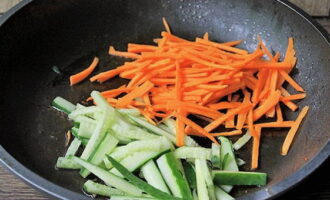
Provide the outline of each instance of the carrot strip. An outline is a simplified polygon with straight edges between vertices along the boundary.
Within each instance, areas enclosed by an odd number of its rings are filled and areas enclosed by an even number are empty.
[[[286,137],[282,147],[281,154],[283,155],[287,155],[289,149],[296,133],[302,121],[307,114],[309,107],[307,106],[305,106],[302,110],[298,115],[298,116],[293,125],[289,131]]]
[[[302,94],[298,94],[282,97],[281,96],[281,101],[286,101],[297,100],[302,99],[306,97],[306,93],[300,93]]]
[[[282,77],[296,90],[300,92],[304,92],[304,89],[295,81],[294,81],[285,71],[281,70],[279,71]]]
[[[238,107],[234,109],[230,110],[231,111],[222,116],[217,119],[211,123],[207,125],[204,129],[209,132],[211,131],[220,125],[225,121],[228,119],[232,118],[234,116],[239,113],[243,113],[250,109],[252,105],[248,103],[244,104],[243,104]]]
[[[206,44],[210,46],[211,46],[227,51],[243,55],[245,55],[249,53],[245,50],[240,49],[233,47],[229,46],[219,43],[217,43],[205,40],[200,38],[196,38],[196,42],[199,43]]]
[[[129,93],[123,97],[119,99],[117,103],[116,104],[117,107],[124,107],[128,105],[134,98],[139,97],[146,93],[147,92],[154,86],[151,82],[148,81],[141,85],[142,86],[137,87]]]
[[[99,59],[98,57],[94,57],[93,61],[92,62],[89,67],[88,67],[82,71],[74,75],[70,76],[70,84],[71,86],[76,84],[80,82],[89,76],[94,70],[98,64],[99,63]]]
[[[255,131],[255,135],[253,135],[253,141],[252,154],[251,165],[251,169],[255,169],[258,168],[259,153],[260,143],[261,127],[257,126],[259,127],[256,127]]]
[[[162,19],[162,21],[166,31],[167,32],[170,34],[171,34],[171,31],[169,25],[166,20],[164,16]]]
[[[137,54],[129,52],[126,52],[116,51],[113,46],[110,46],[109,49],[108,53],[110,54],[108,55],[111,55],[123,57],[127,58],[136,59],[140,58],[141,56]]]
[[[283,116],[280,104],[278,103],[275,108],[276,112],[277,122],[283,122]]]
[[[213,135],[209,133],[204,129],[192,121],[185,117],[177,113],[175,113],[174,116],[180,119],[187,125],[191,127],[203,135],[204,135],[210,139],[212,141],[217,144],[219,144],[217,140],[212,136]]]
[[[229,136],[238,135],[242,134],[242,131],[240,130],[233,130],[235,131],[224,132],[216,133],[212,133],[213,136]]]
[[[266,99],[264,103],[259,106],[259,107],[254,110],[253,115],[253,121],[257,121],[260,118],[268,111],[277,104],[280,98],[281,94],[282,93],[278,90],[277,90]]]
[[[220,103],[212,104],[208,105],[209,108],[217,110],[228,109],[237,107],[241,105],[243,103],[237,102],[218,102]]]
[[[279,128],[292,127],[294,123],[294,121],[284,121],[280,122],[276,121],[278,122],[271,122],[261,123],[255,124],[255,126],[259,126],[263,128]]]
[[[240,130],[242,129],[245,122],[246,121],[247,113],[241,113],[239,114],[238,115],[237,120],[236,129]],[[247,103],[250,102],[251,94],[245,90],[243,90],[244,97],[243,102],[243,103]]]

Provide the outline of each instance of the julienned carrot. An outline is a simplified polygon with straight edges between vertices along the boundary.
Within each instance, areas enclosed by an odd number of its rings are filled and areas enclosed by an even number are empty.
[[[257,168],[258,162],[261,128],[295,128],[297,123],[290,121],[284,121],[280,103],[285,105],[292,110],[296,110],[299,106],[292,101],[305,98],[306,93],[294,94],[289,94],[282,86],[285,80],[298,91],[303,92],[304,90],[298,83],[291,78],[289,74],[296,62],[295,51],[293,45],[293,39],[289,37],[287,50],[283,61],[279,62],[280,53],[272,54],[260,38],[256,50],[250,53],[243,49],[235,47],[241,40],[222,43],[211,41],[208,33],[204,34],[203,38],[197,38],[191,41],[178,37],[172,34],[168,24],[164,17],[163,21],[166,31],[161,32],[161,37],[154,40],[154,45],[137,44],[129,43],[127,52],[115,50],[113,46],[109,48],[109,54],[133,59],[114,69],[100,73],[90,78],[90,81],[104,82],[117,75],[130,81],[126,86],[101,93],[113,107],[135,108],[140,110],[150,123],[161,123],[164,118],[175,115],[176,119],[176,137],[178,146],[184,146],[185,134],[194,134],[198,136],[207,137],[213,142],[217,142],[214,136],[219,135],[231,135],[240,134],[243,128],[248,128],[253,138],[252,168]],[[187,117],[192,114],[208,123],[203,129]],[[237,130],[218,133],[209,133],[223,124],[228,128],[236,128]],[[258,120],[265,116],[275,118],[272,122],[262,123]],[[128,93],[120,98],[116,96],[123,93]],[[225,97],[232,97],[225,101]],[[264,55],[268,56],[265,60]]]
[[[240,130],[236,130],[232,131],[226,132],[212,133],[213,136],[229,136],[238,135],[242,134],[242,131]]]
[[[207,125],[204,129],[209,132],[211,131],[220,125],[225,121],[230,118],[234,117],[235,115],[240,113],[244,113],[252,107],[252,105],[248,103],[245,103],[234,109],[230,110],[231,111],[222,116],[217,119],[211,123]]]
[[[268,111],[272,108],[276,106],[276,105],[279,101],[281,95],[281,91],[277,90],[266,99],[258,108],[254,110],[253,116],[253,120],[255,121],[262,117]]]
[[[130,103],[134,98],[139,97],[143,95],[147,92],[154,86],[151,82],[147,81],[142,85],[138,87],[137,87],[129,93],[123,97],[119,99],[117,103],[116,104],[117,107],[124,107],[130,104]]]
[[[74,75],[70,76],[70,84],[71,86],[76,84],[80,82],[89,76],[94,70],[98,64],[99,62],[99,58],[97,57],[95,57],[89,67],[82,71]]]
[[[253,136],[253,141],[252,152],[251,165],[251,169],[255,169],[258,168],[259,153],[260,143],[261,127],[259,126],[258,125],[255,129],[255,134]]]
[[[306,105],[299,114],[297,118],[289,131],[287,135],[283,144],[281,154],[283,155],[287,155],[289,149],[296,133],[304,117],[306,116],[309,109],[308,105],[307,107]]]
[[[218,144],[218,141],[213,137],[215,136],[211,136],[213,135],[209,133],[204,129],[192,121],[185,117],[177,113],[173,115],[181,120],[187,125],[191,127],[203,135],[204,135],[210,139],[212,141],[217,144]]]

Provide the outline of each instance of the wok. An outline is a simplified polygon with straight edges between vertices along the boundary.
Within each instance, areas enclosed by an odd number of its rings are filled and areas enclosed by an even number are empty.
[[[225,41],[241,39],[246,41],[239,46],[251,51],[257,46],[256,35],[260,34],[272,51],[285,52],[288,37],[294,37],[298,60],[296,68],[292,73],[294,78],[306,89],[308,96],[305,100],[299,102],[299,106],[310,105],[310,111],[303,123],[288,155],[283,157],[279,151],[287,130],[277,129],[265,130],[262,137],[260,164],[259,171],[269,173],[268,185],[264,187],[238,187],[234,192],[239,199],[265,199],[275,197],[290,188],[312,172],[329,156],[330,148],[329,140],[330,136],[330,103],[330,52],[329,37],[324,30],[302,11],[286,1],[240,0],[162,0],[158,1],[146,0],[34,0],[24,0],[0,19],[0,85],[2,94],[0,98],[0,159],[9,169],[26,181],[45,192],[58,198],[69,199],[88,199],[80,193],[83,180],[75,171],[59,171],[54,168],[57,157],[65,153],[65,138],[64,134],[70,125],[66,117],[50,108],[50,103],[55,96],[61,96],[73,102],[77,102],[88,97],[92,89],[103,90],[116,87],[122,84],[124,80],[114,79],[102,85],[92,84],[87,81],[70,88],[67,78],[89,64],[96,54],[101,60],[97,72],[114,67],[122,63],[123,59],[112,57],[106,54],[110,44],[120,49],[125,49],[128,42],[143,43],[152,43],[152,38],[156,38],[163,29],[160,17],[166,17],[176,35],[191,39],[208,31],[213,41]],[[240,157],[248,161],[252,144],[248,144],[240,153]],[[297,114],[284,110],[286,119],[294,119]],[[60,74],[54,72],[54,66],[60,70]],[[246,169],[250,168],[248,162]]]

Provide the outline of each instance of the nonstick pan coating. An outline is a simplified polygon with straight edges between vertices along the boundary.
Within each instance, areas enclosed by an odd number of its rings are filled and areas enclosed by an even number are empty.
[[[81,187],[84,181],[76,171],[55,170],[56,157],[63,155],[65,151],[65,133],[71,124],[64,115],[51,108],[50,103],[54,97],[61,96],[73,102],[78,102],[87,98],[93,89],[102,90],[116,87],[126,82],[117,78],[102,85],[86,81],[73,87],[69,86],[68,77],[89,64],[95,55],[101,59],[97,72],[112,68],[126,61],[106,54],[110,44],[123,51],[129,42],[152,44],[152,39],[158,37],[163,28],[160,17],[165,17],[176,35],[190,39],[208,32],[213,41],[225,41],[241,39],[246,41],[239,46],[252,51],[257,45],[256,35],[260,35],[272,51],[285,52],[288,37],[294,37],[298,60],[296,68],[292,73],[294,78],[307,90],[308,98],[298,103],[300,107],[310,105],[310,111],[303,123],[288,155],[284,157],[280,155],[280,148],[287,130],[277,129],[265,130],[262,137],[260,164],[258,171],[267,172],[269,177],[268,185],[264,187],[239,187],[234,191],[235,195],[243,199],[263,199],[276,196],[301,180],[315,169],[329,156],[330,121],[330,69],[329,62],[330,48],[328,36],[300,10],[286,2],[271,0],[267,1],[259,0],[179,0],[163,0],[159,1],[149,0],[38,0],[33,1],[23,1],[0,20],[0,85],[1,89],[0,104],[0,158],[2,162],[26,180],[47,192],[60,198],[80,199]],[[240,151],[239,156],[249,162],[244,169],[249,169],[251,143]],[[293,119],[298,115],[285,109],[285,119]],[[60,74],[54,72],[54,66],[60,70]]]

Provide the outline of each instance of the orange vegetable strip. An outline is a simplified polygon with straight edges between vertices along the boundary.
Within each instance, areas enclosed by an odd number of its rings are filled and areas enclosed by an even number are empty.
[[[212,77],[201,78],[197,78],[193,81],[188,82],[184,83],[183,87],[191,87],[197,85],[206,83],[216,81],[228,79],[231,78],[226,74],[222,74],[224,75],[210,76]]]
[[[295,81],[294,81],[285,71],[281,70],[279,71],[282,77],[296,90],[300,92],[304,92],[304,89]]]
[[[208,105],[208,107],[210,107],[212,109],[219,110],[226,109],[235,108],[241,105],[243,103],[237,102],[218,102],[220,103],[212,104]]]
[[[245,122],[246,121],[247,113],[240,113],[242,114],[238,114],[236,128],[237,129],[239,130],[242,129]],[[243,103],[247,103],[250,102],[251,94],[245,90],[243,90],[243,91],[244,96]]]
[[[229,136],[238,135],[242,134],[242,131],[240,130],[236,130],[232,131],[226,132],[214,133],[210,133],[214,136]]]
[[[200,84],[195,87],[199,88],[213,90],[213,89],[218,90],[224,89],[225,88],[229,86],[227,85],[219,85],[205,84]]]
[[[288,62],[278,62],[266,61],[256,60],[254,61],[249,63],[245,65],[244,64],[244,69],[259,69],[263,68],[268,69],[289,69],[291,68],[291,64]]]
[[[105,78],[106,80],[110,79],[124,71],[130,69],[134,68],[134,66],[127,65],[123,65],[123,66],[118,67],[115,69],[109,70],[98,74],[90,78],[90,81],[93,82],[100,79],[101,77],[103,81],[101,82],[106,81],[102,78]]]
[[[151,78],[150,81],[155,84],[160,85],[164,84],[167,85],[172,84],[174,85],[176,81],[175,79],[165,78]]]
[[[210,41],[205,40],[200,38],[196,38],[196,42],[199,43],[206,44],[210,46],[211,46],[227,51],[243,55],[245,55],[249,53],[245,50],[244,50],[237,48],[229,46],[223,44]]]
[[[235,46],[241,43],[243,40],[238,40],[234,41],[231,41],[222,43],[223,45],[230,46]]]
[[[148,52],[153,52],[157,50],[157,47],[155,46],[149,45],[139,44],[129,43],[128,46],[127,51],[133,53]]]
[[[295,111],[298,107],[296,104],[291,101],[282,101],[284,105],[286,105],[290,110]]]
[[[141,57],[140,55],[135,53],[127,52],[116,51],[113,46],[110,46],[109,51],[108,50],[109,55],[111,55],[123,57],[134,59],[137,59]]]
[[[247,125],[249,131],[252,136],[256,135],[255,134],[255,128],[253,122],[253,114],[254,116],[253,111],[252,109],[250,110],[249,111],[247,115],[247,123],[248,127]]]
[[[203,36],[204,41],[205,40],[209,40],[209,33],[207,32],[206,31],[204,35]]]
[[[203,135],[207,137],[212,141],[217,144],[219,144],[217,140],[209,133],[204,129],[189,119],[177,113],[175,113],[174,116],[180,119],[187,125],[191,127]]]
[[[128,87],[133,87],[137,85],[137,84],[141,79],[144,75],[144,74],[140,72],[141,73],[138,73],[132,78],[128,84]]]
[[[185,137],[185,126],[184,122],[181,118],[177,117],[176,122],[176,145],[179,146],[183,146],[186,144],[184,143]],[[180,114],[183,114],[183,111],[180,108],[176,111]]]
[[[162,19],[162,21],[166,31],[167,32],[170,34],[171,34],[171,31],[169,25],[166,20],[164,16]]]
[[[193,77],[191,78],[198,77],[203,77],[208,76],[208,73],[207,72],[203,72],[203,73],[187,74],[183,75],[186,77],[191,77],[189,78]]]
[[[281,101],[296,100],[302,99],[306,97],[306,93],[300,93],[302,94],[298,94],[282,97],[281,96]]]
[[[305,106],[302,110],[298,115],[298,116],[293,125],[289,131],[286,137],[282,147],[281,154],[283,155],[287,155],[289,149],[293,140],[302,121],[307,114],[309,107],[307,106]]]
[[[225,69],[229,70],[234,68],[228,65],[222,65],[213,63],[202,59],[190,53],[184,52],[182,52],[181,55],[182,56],[186,59],[190,60],[203,65],[210,67],[221,69]]]
[[[235,128],[235,117],[232,117],[228,119],[225,121],[225,128]],[[239,95],[233,95],[231,102],[237,102],[239,98]],[[228,108],[227,113],[230,112],[231,109],[229,109]]]
[[[253,141],[252,154],[251,165],[251,169],[254,169],[258,168],[259,151],[260,145],[260,139],[261,131],[261,127],[257,126],[255,129],[255,135],[253,135]]]
[[[231,111],[222,116],[217,119],[211,123],[207,125],[204,129],[209,132],[211,131],[220,125],[225,121],[233,117],[237,114],[239,113],[243,113],[245,112],[252,107],[252,105],[248,103],[244,104],[243,104],[238,107],[234,109],[230,110]]]
[[[270,92],[273,93],[276,91],[277,86],[278,74],[278,70],[272,70],[271,74],[270,87]],[[266,114],[267,117],[269,117],[273,118],[275,115],[275,107],[274,107],[270,109]],[[272,57],[271,58],[272,60]]]
[[[134,98],[139,97],[146,93],[147,92],[153,87],[154,87],[154,83],[153,85],[150,81],[146,81],[146,82],[141,85],[142,86],[137,87],[129,93],[123,97],[119,99],[117,103],[116,104],[117,107],[124,107],[130,104],[130,103]]]
[[[253,90],[252,101],[255,106],[258,102],[260,94],[262,90],[262,88],[263,88],[268,76],[269,70],[261,69],[258,74],[259,75],[257,84],[256,84],[254,92]]]
[[[146,92],[143,96],[143,100],[146,106],[151,106],[151,102],[149,96],[148,92],[147,94]]]
[[[283,116],[280,104],[278,103],[275,108],[276,112],[277,122],[283,122]]]
[[[267,57],[271,60],[273,60],[273,56],[272,55],[268,49],[263,42],[260,36],[258,35],[257,37],[262,50],[265,55],[267,55]]]
[[[92,62],[89,66],[90,67],[88,67],[82,71],[74,75],[70,76],[70,84],[71,86],[76,84],[87,78],[94,70],[98,64],[99,63],[99,59],[98,57],[94,57],[93,61]]]
[[[254,110],[253,115],[253,121],[255,121],[262,117],[263,115],[278,103],[281,95],[281,92],[278,90],[277,90],[272,94],[270,94],[268,98],[257,108]]]
[[[259,126],[263,128],[273,128],[292,127],[294,123],[294,121],[284,121],[280,122],[276,121],[277,122],[271,122],[261,123],[255,124],[255,126]]]

